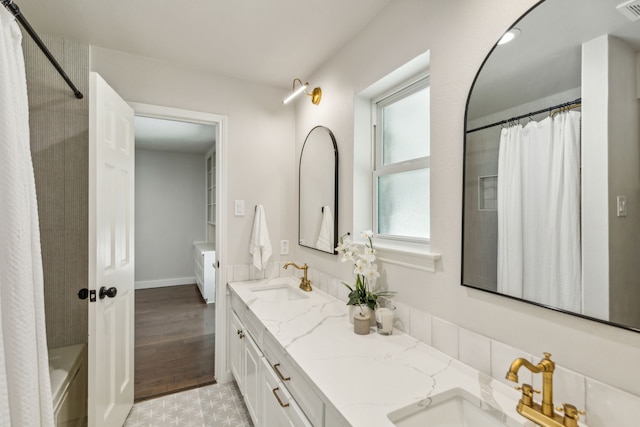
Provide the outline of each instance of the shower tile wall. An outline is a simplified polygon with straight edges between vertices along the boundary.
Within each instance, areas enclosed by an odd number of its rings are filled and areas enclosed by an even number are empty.
[[[87,342],[87,303],[76,298],[78,290],[87,286],[88,247],[88,106],[89,48],[87,44],[41,34],[42,39],[74,83],[85,96],[82,100],[75,99],[73,93],[29,36],[24,33],[23,40],[29,104],[31,147],[34,167],[40,224],[45,288],[45,305],[48,345],[52,348]]]

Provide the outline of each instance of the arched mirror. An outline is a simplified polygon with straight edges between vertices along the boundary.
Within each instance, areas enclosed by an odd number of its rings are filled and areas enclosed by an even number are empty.
[[[331,130],[323,126],[317,126],[310,131],[305,140],[300,157],[299,172],[299,245],[329,253],[336,254],[335,248],[337,243],[338,223],[338,152],[335,138]]]
[[[639,65],[640,61],[640,10],[625,5],[623,0],[547,0],[539,3],[512,26],[517,36],[509,43],[496,45],[485,60],[470,91],[466,113],[464,183],[462,284],[640,332],[640,143]]]

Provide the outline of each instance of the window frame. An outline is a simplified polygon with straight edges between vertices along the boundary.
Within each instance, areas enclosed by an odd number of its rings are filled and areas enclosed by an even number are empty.
[[[413,236],[405,236],[379,233],[378,226],[378,178],[384,176],[405,172],[427,169],[431,172],[430,162],[431,152],[431,147],[429,147],[429,155],[421,157],[384,165],[382,159],[383,149],[382,126],[377,126],[382,119],[382,112],[383,108],[418,92],[426,88],[430,88],[430,76],[427,74],[395,86],[382,95],[372,99],[371,104],[372,136],[373,140],[371,177],[372,201],[372,227],[374,235],[380,239],[392,242],[426,245],[430,244],[431,238],[431,231],[428,238],[421,238]],[[431,192],[429,188],[429,199],[431,199]],[[432,143],[429,138],[429,146]],[[429,208],[429,219],[431,213]]]

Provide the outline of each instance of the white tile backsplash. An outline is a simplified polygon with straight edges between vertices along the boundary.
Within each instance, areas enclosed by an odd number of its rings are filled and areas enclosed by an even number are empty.
[[[640,398],[592,379],[586,377],[586,409],[585,422],[591,427],[605,427],[614,426],[618,427],[627,426],[636,426],[640,425]],[[637,375],[637,368],[631,367],[631,374]]]
[[[307,277],[311,282],[312,283],[312,287],[314,286],[318,286],[319,288],[320,274],[317,270],[313,269],[309,269],[308,268]],[[298,270],[298,274],[295,276],[302,277],[303,277],[303,272]]]
[[[248,265],[234,265],[233,268],[233,281],[243,281],[250,280],[250,266]]]
[[[586,404],[586,395],[585,378],[584,376],[556,365],[553,377],[553,400],[556,407],[561,407],[563,403],[570,403],[580,410],[584,409]],[[533,387],[538,390],[542,390],[542,375],[533,375]],[[542,358],[534,358],[533,362],[537,364]]]
[[[493,378],[515,388],[515,383],[506,380],[505,375],[513,360],[522,357],[536,365],[543,358],[542,354],[533,356],[522,351],[460,327],[454,324],[432,316],[427,313],[394,301],[396,308],[396,327],[404,332],[485,374],[490,374]],[[586,415],[580,419],[590,427],[634,427],[640,424],[640,397],[607,385],[572,371],[556,364],[554,375],[554,401],[556,408],[566,402],[586,411]],[[315,286],[332,296],[347,303],[349,292],[340,279],[310,268],[309,277]],[[228,282],[250,280],[251,276],[259,276],[259,272],[249,265],[227,266],[227,278]],[[269,263],[262,277],[272,278],[276,277],[301,276],[293,272],[291,268],[283,270],[284,263]],[[542,376],[538,374],[534,375],[524,367],[518,371],[519,384],[525,383],[532,384],[535,389],[541,389]],[[632,368],[632,374],[636,375],[637,369]],[[540,397],[536,395],[535,400],[539,401]]]
[[[409,334],[421,341],[431,346],[432,340],[431,341],[432,332],[432,317],[428,314],[422,311],[411,308],[410,311],[410,321],[411,327]]]
[[[264,279],[265,277],[265,269],[259,270],[253,265],[249,265],[249,280],[255,280]]]
[[[279,271],[279,267],[280,269],[279,263],[275,262],[270,262],[272,263],[268,263],[265,272],[265,277],[269,279],[275,278],[279,277],[280,272]]]
[[[462,328],[459,328],[459,360],[464,363],[487,375],[491,375],[491,341],[489,338]]]
[[[526,359],[531,363],[533,358],[529,355],[521,351],[514,348],[493,340],[491,340],[491,376],[509,386],[515,387],[516,384],[506,379],[506,375],[511,364],[514,360],[521,357]],[[519,381],[518,384],[522,384],[524,383],[532,385],[532,375],[530,371],[524,368],[518,372]]]
[[[334,278],[330,278],[328,281],[327,288],[327,293],[332,296],[337,298],[338,292],[338,287],[342,286],[343,287],[340,280]]]
[[[236,281],[233,274],[234,268],[234,266],[233,265],[229,265],[227,266],[226,267],[226,279],[228,283]]]
[[[285,262],[281,262],[283,263],[279,263],[279,277],[288,277],[294,275],[293,269],[291,268],[284,269],[284,266]]]
[[[345,301],[345,304],[348,300],[348,298],[349,290],[341,283],[337,288],[337,293],[336,298],[340,300]]]
[[[410,333],[411,328],[411,324],[410,309],[405,305],[401,303],[394,301],[393,302],[389,301],[390,306],[395,306],[394,319],[394,327],[405,333]]]
[[[438,318],[432,318],[432,346],[448,355],[457,359],[458,357],[458,327],[451,323]]]

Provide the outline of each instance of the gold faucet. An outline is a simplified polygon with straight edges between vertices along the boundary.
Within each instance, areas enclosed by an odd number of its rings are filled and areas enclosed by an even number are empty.
[[[292,262],[288,262],[283,266],[284,270],[288,268],[288,266],[292,266],[298,269],[303,270],[303,278],[301,278],[300,285],[299,287],[303,290],[308,292],[312,291],[311,282],[312,281],[308,280],[307,275],[308,266],[306,263],[302,266],[298,266],[298,265]]]
[[[533,401],[533,392],[540,393],[538,390],[534,390],[532,386],[528,384],[523,384],[522,387],[515,388],[522,391],[522,397],[518,403],[517,407],[517,411],[526,418],[544,427],[578,427],[578,422],[579,414],[584,414],[584,411],[579,411],[573,405],[565,403],[562,408],[557,409],[564,412],[564,417],[559,415],[554,412],[553,396],[553,373],[555,369],[555,364],[551,359],[551,354],[545,352],[542,360],[536,365],[523,358],[514,359],[506,375],[506,379],[518,383],[518,371],[523,365],[533,373],[542,373],[543,378],[542,393],[542,405],[538,404]]]

